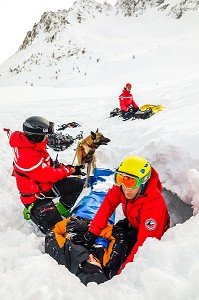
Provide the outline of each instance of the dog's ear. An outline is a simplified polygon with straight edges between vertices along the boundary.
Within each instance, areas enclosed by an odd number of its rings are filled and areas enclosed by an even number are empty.
[[[96,139],[96,135],[92,130],[91,132],[91,136],[94,141]]]
[[[99,133],[97,132],[99,131],[97,127],[96,133]]]

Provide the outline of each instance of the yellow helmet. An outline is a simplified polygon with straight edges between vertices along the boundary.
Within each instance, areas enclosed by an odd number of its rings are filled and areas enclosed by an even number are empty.
[[[149,178],[150,178],[151,172],[151,166],[149,162],[145,159],[141,157],[137,156],[129,156],[123,160],[117,170],[117,172],[119,172],[124,173],[128,175],[137,177],[141,182],[140,181],[141,184],[146,183]]]

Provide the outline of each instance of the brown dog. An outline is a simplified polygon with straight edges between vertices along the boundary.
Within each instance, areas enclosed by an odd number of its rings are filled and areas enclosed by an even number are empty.
[[[75,157],[77,156],[78,165],[82,165],[84,166],[87,164],[86,178],[84,187],[88,187],[88,182],[91,171],[91,166],[93,170],[93,172],[96,167],[96,155],[95,150],[101,145],[107,145],[110,141],[110,139],[103,136],[103,134],[98,131],[98,128],[95,133],[91,130],[91,134],[81,141],[78,145],[76,149],[76,153]]]

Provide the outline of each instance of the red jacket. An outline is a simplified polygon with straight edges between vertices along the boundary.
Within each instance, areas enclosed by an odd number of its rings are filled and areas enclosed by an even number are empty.
[[[128,111],[129,107],[129,106],[133,106],[134,108],[138,108],[137,104],[134,101],[133,97],[131,93],[125,89],[124,89],[122,93],[119,97],[120,106],[120,110],[122,110],[126,112]]]
[[[110,189],[105,198],[96,215],[91,223],[89,230],[93,233],[97,235],[105,228],[109,218],[115,210],[117,206],[121,203],[122,205],[123,212],[125,216],[133,227],[138,230],[138,236],[137,241],[130,254],[126,260],[123,264],[122,269],[128,262],[132,262],[135,254],[137,251],[139,246],[143,244],[147,237],[154,237],[160,239],[165,231],[169,228],[169,217],[167,208],[163,197],[161,194],[162,186],[159,180],[159,177],[156,171],[152,167],[152,174],[149,180],[145,191],[130,203],[130,201],[126,199],[124,195],[119,187],[115,185]]]
[[[21,200],[23,204],[30,204],[36,200],[35,194],[39,195],[40,193],[49,191],[53,186],[54,183],[72,174],[72,169],[69,167],[65,168],[62,164],[59,168],[55,168],[51,166],[51,159],[46,149],[47,141],[36,143],[29,141],[23,132],[17,131],[11,134],[10,140],[10,144],[14,149],[14,174],[16,178],[16,181],[19,192],[20,192],[26,195],[30,193],[30,196],[21,196]]]

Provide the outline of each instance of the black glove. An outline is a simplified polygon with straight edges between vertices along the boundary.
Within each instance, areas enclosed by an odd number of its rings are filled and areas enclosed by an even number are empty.
[[[66,167],[70,167],[75,169],[75,172],[71,174],[74,175],[80,175],[85,176],[86,174],[80,170],[85,166],[82,165],[78,166],[74,166],[69,164],[67,165],[63,165]]]
[[[90,219],[83,219],[79,217],[72,217],[74,216],[70,217],[70,222],[67,223],[67,229],[66,227],[67,232],[78,232],[78,233],[80,232],[85,233],[87,231],[91,221]]]
[[[94,257],[98,258],[101,264],[102,266],[103,264],[103,260],[105,248],[104,249],[103,245],[98,244],[96,245],[94,244],[91,250],[91,254],[92,253]]]
[[[80,170],[83,168],[83,165],[79,165],[81,166],[72,166],[75,170],[75,172],[71,175],[80,175],[85,176],[86,174]]]
[[[71,240],[74,244],[81,245],[88,249],[91,248],[95,241],[97,237],[96,235],[91,232],[87,231],[86,233],[78,233],[71,238]]]
[[[106,277],[107,277],[108,280],[112,279],[116,274],[117,276],[117,271],[116,270],[112,270],[112,269],[108,267],[104,267],[104,270],[103,268]]]

